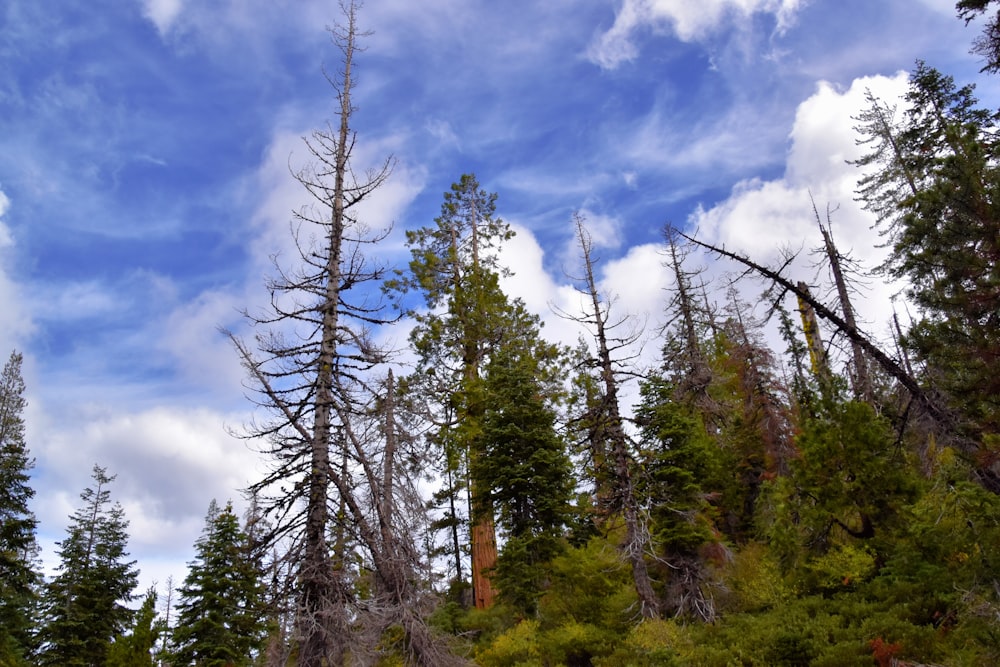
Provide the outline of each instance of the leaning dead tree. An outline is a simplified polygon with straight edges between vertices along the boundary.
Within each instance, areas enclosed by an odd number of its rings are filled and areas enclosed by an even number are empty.
[[[417,558],[398,501],[406,485],[396,464],[399,440],[393,414],[394,387],[391,376],[383,382],[377,367],[386,361],[386,352],[372,342],[371,328],[391,321],[383,315],[380,288],[386,268],[369,260],[361,249],[382,239],[387,232],[375,234],[355,216],[358,205],[370,197],[391,174],[392,158],[359,176],[350,165],[356,135],[351,128],[354,56],[358,50],[357,5],[346,1],[343,24],[329,30],[342,56],[339,74],[328,78],[336,93],[338,122],[304,139],[312,163],[293,174],[311,198],[311,204],[295,213],[291,231],[298,252],[297,267],[276,265],[277,275],[268,285],[272,302],[264,314],[247,316],[257,330],[254,347],[231,333],[230,337],[248,373],[253,399],[269,416],[249,426],[244,435],[259,444],[271,463],[269,472],[249,489],[270,521],[266,542],[287,549],[295,599],[294,622],[288,643],[298,666],[366,664],[382,630],[398,623],[406,634],[406,650],[411,664],[447,664],[450,660],[423,623],[421,599],[413,572]],[[364,597],[357,562],[368,561],[378,580],[373,597]]]
[[[888,374],[907,390],[915,402],[924,408],[933,419],[943,426],[953,425],[953,417],[939,405],[899,363],[887,355],[861,331],[848,323],[838,314],[812,295],[807,288],[782,275],[781,270],[764,266],[741,254],[728,250],[723,246],[716,246],[679,232],[679,234],[692,243],[712,253],[735,261],[780,288],[782,294],[791,293],[813,310],[816,315],[830,323],[842,334],[855,344]]]

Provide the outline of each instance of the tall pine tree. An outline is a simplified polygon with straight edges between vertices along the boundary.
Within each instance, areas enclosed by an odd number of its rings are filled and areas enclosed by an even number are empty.
[[[22,355],[12,352],[0,376],[0,665],[19,665],[29,653],[31,624],[30,611],[35,595],[35,585],[38,581],[34,560],[37,549],[35,540],[36,520],[27,504],[35,493],[29,485],[29,471],[32,466],[25,441],[25,427],[22,414],[26,404],[24,397],[25,386],[21,374]]]
[[[418,368],[409,385],[425,388],[432,419],[442,425],[438,441],[448,444],[447,461],[452,465],[475,459],[482,447],[483,378],[490,353],[502,340],[512,306],[498,285],[501,273],[495,250],[514,234],[496,214],[496,195],[484,192],[474,175],[466,174],[444,196],[441,212],[434,225],[406,233],[411,252],[410,275],[398,282],[401,289],[421,292],[429,311],[415,314],[418,324],[411,337],[419,357]],[[495,593],[489,574],[496,565],[497,553],[493,510],[488,501],[488,492],[474,485],[469,490],[472,508],[471,527],[472,576],[475,605],[481,609],[493,605]]]
[[[544,591],[547,565],[564,547],[562,536],[567,521],[573,481],[565,442],[556,429],[556,416],[553,404],[559,393],[557,348],[540,340],[536,319],[517,307],[511,321],[512,334],[492,355],[486,369],[484,392],[487,398],[482,427],[482,449],[472,462],[473,486],[487,494],[497,513],[499,525],[506,539],[497,561],[496,579],[501,599],[523,615],[534,614],[537,600]]]
[[[979,107],[971,86],[958,87],[952,78],[920,63],[911,76],[907,110],[901,122],[893,120],[890,109],[873,100],[872,108],[860,117],[859,131],[870,152],[858,161],[859,166],[875,168],[859,181],[859,196],[879,218],[879,224],[892,249],[884,268],[891,276],[908,281],[907,294],[919,308],[919,318],[904,339],[922,363],[926,385],[942,393],[950,408],[959,416],[957,433],[964,436],[963,449],[974,455],[981,480],[1000,493],[1000,479],[995,466],[1000,456],[1000,375],[996,371],[1000,358],[1000,173],[996,113]]]
[[[177,621],[173,633],[173,660],[178,664],[195,664],[207,666],[250,665],[263,646],[266,635],[265,615],[263,605],[262,573],[248,536],[242,529],[230,503],[220,510],[213,499],[209,508],[203,533],[197,542],[195,560],[189,564],[189,572],[179,592],[179,599],[176,605]]]
[[[109,485],[116,477],[108,475],[105,468],[95,465],[93,471],[94,487],[85,489],[81,496],[83,505],[71,515],[66,539],[59,543],[60,571],[46,587],[43,597],[43,619],[40,664],[65,667],[102,665],[106,663],[110,646],[130,625],[134,613],[126,604],[131,601],[138,576],[134,561],[127,561],[128,523],[120,504],[111,502]]]

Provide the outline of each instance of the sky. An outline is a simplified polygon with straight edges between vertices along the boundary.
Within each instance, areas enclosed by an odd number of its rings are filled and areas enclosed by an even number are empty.
[[[111,489],[130,521],[130,547],[145,585],[183,579],[210,500],[234,499],[266,469],[260,455],[233,434],[252,417],[237,356],[219,329],[248,331],[240,311],[264,308],[272,255],[290,257],[290,215],[307,200],[289,172],[306,158],[302,138],[334,118],[334,98],[323,72],[336,72],[340,58],[325,29],[340,19],[337,3],[323,0],[5,0],[0,14],[0,356],[22,351],[29,404],[25,414],[43,562],[51,573],[55,550],[96,462],[118,476]],[[956,19],[953,0],[505,0],[368,0],[359,15],[365,50],[356,57],[355,167],[363,170],[393,156],[394,173],[362,211],[367,225],[392,232],[374,253],[390,266],[406,266],[405,230],[431,224],[451,183],[470,171],[498,198],[498,212],[518,233],[502,256],[515,273],[504,286],[544,319],[547,336],[573,344],[581,331],[553,312],[579,307],[572,277],[580,272],[571,216],[580,211],[592,235],[601,288],[619,311],[653,332],[662,321],[669,286],[660,246],[666,222],[768,262],[784,248],[803,251],[792,273],[815,285],[821,282],[808,251],[819,244],[812,204],[830,221],[838,243],[863,265],[875,266],[883,251],[852,194],[860,172],[846,161],[859,156],[852,117],[863,109],[866,89],[895,104],[918,57],[963,83],[976,82],[983,103],[1000,106],[996,79],[979,74],[980,62],[967,51],[978,29]],[[884,336],[896,286],[870,280],[859,308],[872,335]],[[735,268],[696,255],[690,260],[720,282]],[[405,321],[381,336],[403,347],[408,329]],[[762,287],[740,285],[752,304]]]

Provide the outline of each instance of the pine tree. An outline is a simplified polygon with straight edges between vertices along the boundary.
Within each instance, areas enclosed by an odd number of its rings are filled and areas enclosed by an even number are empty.
[[[564,547],[562,537],[567,520],[573,481],[565,444],[555,427],[556,415],[552,405],[558,393],[557,349],[539,339],[536,319],[518,309],[508,340],[492,354],[486,369],[484,392],[487,398],[482,427],[482,449],[472,464],[472,480],[486,494],[497,511],[498,523],[506,539],[497,563],[496,581],[501,599],[524,616],[534,614],[537,600],[543,592],[547,565]]]
[[[16,665],[26,659],[30,650],[31,610],[35,596],[35,587],[39,580],[34,561],[37,550],[35,535],[37,521],[27,505],[35,493],[29,485],[29,472],[33,464],[25,442],[25,427],[22,414],[26,404],[23,396],[25,387],[21,374],[22,355],[12,352],[0,375],[0,665]]]
[[[885,121],[884,106],[876,105],[863,117],[867,122],[858,128],[872,149],[858,164],[878,167],[859,182],[859,195],[876,214],[892,249],[884,268],[893,277],[908,280],[907,294],[920,309],[920,316],[903,341],[923,364],[927,384],[943,394],[952,410],[962,417],[956,430],[968,439],[964,448],[985,463],[979,473],[998,491],[1000,483],[988,469],[998,452],[981,448],[983,437],[1000,433],[1000,326],[1000,166],[1000,142],[996,135],[996,114],[979,107],[971,86],[957,87],[953,79],[920,62],[911,76],[907,110],[901,123]]]
[[[83,505],[72,515],[66,538],[59,545],[60,564],[58,574],[46,587],[43,596],[40,663],[44,665],[75,666],[104,665],[112,643],[129,627],[134,613],[126,604],[131,601],[138,576],[134,561],[127,561],[128,522],[120,505],[111,503],[109,486],[115,476],[108,476],[105,469],[95,465],[93,471],[94,487],[85,489],[81,495]]]
[[[250,665],[263,646],[266,630],[263,596],[262,574],[248,536],[242,529],[230,502],[221,511],[213,500],[209,508],[203,533],[196,543],[196,559],[189,564],[189,572],[178,592],[179,598],[175,608],[177,615],[173,636],[172,658],[178,664],[196,664],[211,667]]]
[[[106,667],[155,667],[152,652],[162,630],[156,618],[156,607],[157,595],[155,589],[151,587],[147,592],[142,605],[136,614],[134,624],[129,634],[116,639],[109,650]]]
[[[502,340],[512,306],[500,288],[499,279],[504,271],[498,265],[495,249],[514,234],[496,214],[496,194],[486,194],[472,174],[466,174],[447,192],[435,225],[406,233],[412,256],[409,275],[396,282],[398,289],[420,291],[430,312],[413,314],[418,324],[411,337],[419,357],[418,368],[408,384],[421,388],[433,414],[431,419],[442,425],[436,440],[447,445],[446,460],[450,465],[473,460],[481,449],[481,433],[484,404],[482,380],[490,353]],[[495,593],[489,574],[496,565],[497,552],[493,511],[484,492],[474,485],[469,488],[471,503],[471,538],[473,590],[476,608],[491,607]]]
[[[637,412],[637,420],[642,427],[642,450],[643,473],[639,487],[645,506],[649,507],[653,548],[664,588],[662,610],[673,615],[710,622],[715,620],[716,611],[707,556],[722,552],[721,539],[714,524],[714,510],[707,498],[718,496],[723,460],[722,452],[709,440],[703,427],[687,406],[675,401],[676,389],[671,383],[657,378],[649,378],[642,387],[642,401]]]

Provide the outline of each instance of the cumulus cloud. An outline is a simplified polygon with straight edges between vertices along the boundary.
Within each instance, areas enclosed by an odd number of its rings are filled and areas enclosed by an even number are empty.
[[[587,55],[591,61],[606,69],[613,69],[625,62],[633,60],[638,54],[635,38],[637,32],[644,30],[660,33],[671,33],[684,42],[699,41],[729,20],[737,21],[745,19],[755,13],[767,13],[775,16],[778,30],[783,31],[792,21],[803,0],[704,0],[700,2],[669,0],[624,0],[610,29],[597,37],[590,45]]]
[[[853,117],[866,108],[865,93],[868,89],[878,97],[893,102],[906,90],[906,75],[901,73],[893,77],[876,76],[856,79],[845,91],[825,82],[818,85],[815,93],[799,105],[790,138],[791,142],[784,177],[768,181],[752,179],[737,184],[727,199],[708,209],[698,209],[689,220],[704,240],[746,254],[763,263],[776,264],[784,250],[802,251],[798,261],[789,268],[789,276],[817,286],[826,284],[826,277],[818,273],[809,251],[822,243],[813,208],[814,202],[825,224],[829,210],[831,227],[840,252],[848,254],[867,268],[874,268],[884,257],[885,249],[878,247],[880,239],[871,228],[873,220],[854,199],[854,189],[861,172],[847,161],[860,157]],[[900,286],[880,281],[869,281],[855,306],[867,320],[869,331],[877,335],[883,332],[890,315],[892,301]],[[743,287],[745,299],[755,303],[759,286]]]
[[[43,548],[60,537],[71,513],[80,506],[79,493],[91,484],[90,472],[96,462],[118,477],[111,487],[113,500],[121,503],[130,522],[130,550],[143,565],[156,558],[172,558],[174,563],[182,562],[200,531],[205,510],[212,497],[224,502],[258,476],[259,457],[243,442],[228,434],[226,424],[238,426],[245,416],[223,414],[209,409],[164,407],[135,412],[121,411],[120,406],[94,402],[84,407],[76,406],[67,414],[52,410],[52,406],[34,406],[28,426],[32,450],[38,461],[34,509],[46,533],[41,536]],[[46,548],[42,559],[51,566],[55,561],[54,551]]]

